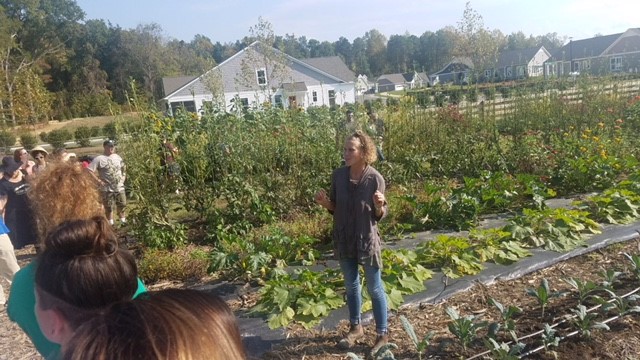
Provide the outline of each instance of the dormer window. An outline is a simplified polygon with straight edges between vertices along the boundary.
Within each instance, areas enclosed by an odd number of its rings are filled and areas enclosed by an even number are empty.
[[[266,70],[264,69],[260,69],[256,70],[257,81],[258,85],[267,85],[267,81]]]

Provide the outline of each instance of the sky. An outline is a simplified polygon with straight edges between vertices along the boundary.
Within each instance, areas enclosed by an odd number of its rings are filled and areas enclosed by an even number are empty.
[[[378,30],[388,38],[392,35],[409,33],[418,37],[427,31],[436,31],[447,26],[455,26],[462,18],[467,0],[234,0],[182,0],[178,1],[158,0],[76,0],[77,4],[86,12],[86,19],[103,19],[126,29],[132,29],[141,24],[157,23],[161,26],[166,37],[190,42],[197,33],[206,36],[214,42],[218,41],[222,43],[234,42],[248,36],[250,27],[257,24],[260,17],[272,24],[275,35],[304,36],[308,39],[335,42],[342,36],[351,41],[372,29]],[[556,32],[559,36],[576,40],[590,38],[597,34],[605,35],[623,32],[632,27],[640,27],[640,1],[582,0],[478,0],[470,2],[470,6],[482,16],[486,28],[499,30],[506,34],[521,31],[526,35],[542,35]]]

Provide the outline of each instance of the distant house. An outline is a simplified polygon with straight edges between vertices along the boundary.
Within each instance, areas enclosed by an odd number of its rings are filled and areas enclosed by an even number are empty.
[[[470,73],[474,68],[473,63],[469,58],[457,57],[449,62],[444,68],[437,72],[429,75],[429,82],[433,85],[440,83],[441,84],[447,83],[460,84],[465,84],[469,83]]]
[[[418,88],[428,86],[429,82],[428,77],[425,73],[411,72],[407,73],[384,74],[380,76],[376,82],[377,92],[384,92]]]
[[[357,96],[361,96],[374,90],[375,84],[371,83],[368,79],[367,75],[362,74],[357,77],[355,86],[356,94]]]
[[[483,74],[480,75],[482,81],[504,81],[528,78],[529,77],[535,77],[544,75],[544,63],[552,56],[543,46],[525,49],[504,51],[499,54],[498,60],[495,68],[489,69],[485,69]]]
[[[240,106],[254,108],[258,108],[267,103],[283,107],[292,107],[332,106],[355,102],[355,84],[356,76],[338,56],[304,59],[296,59],[281,52],[274,48],[265,47],[262,43],[255,42],[202,75],[195,77],[185,77],[163,78],[163,87],[166,95],[162,100],[168,112],[173,113],[181,107],[194,112],[201,112],[207,105],[224,107],[227,112]]]
[[[635,73],[640,71],[640,28],[632,28],[622,33],[594,37],[580,40],[570,41],[552,54],[551,58],[546,61],[544,72],[546,77],[562,76],[582,74],[601,75],[624,73]]]

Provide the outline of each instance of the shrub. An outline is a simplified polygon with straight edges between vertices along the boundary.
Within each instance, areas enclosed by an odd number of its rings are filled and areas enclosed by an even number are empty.
[[[209,264],[207,257],[201,255],[202,251],[193,248],[183,247],[172,251],[157,249],[146,249],[139,263],[139,275],[145,283],[152,283],[164,280],[181,280],[183,281],[196,278],[199,279],[206,275]]]
[[[40,141],[41,140],[43,142],[48,142],[48,133],[44,131],[39,134]]]
[[[16,143],[16,138],[14,134],[8,131],[4,130],[0,131],[0,147],[3,148],[8,148]]]
[[[115,122],[110,122],[112,123],[108,123],[103,126],[103,134],[108,138],[113,140],[117,140],[117,131]]]
[[[60,148],[64,147],[66,141],[70,140],[72,138],[71,134],[68,130],[62,129],[52,130],[47,136],[47,141],[51,144],[53,148]]]
[[[36,146],[37,142],[37,136],[25,131],[25,132],[21,133],[20,136],[20,142],[23,147],[27,149],[31,149]]]
[[[90,128],[90,131],[91,137],[96,137],[100,135],[101,134],[101,130],[100,126],[94,126]]]
[[[85,126],[81,126],[75,129],[75,139],[78,144],[83,147],[87,147],[90,146],[91,130],[89,127]]]

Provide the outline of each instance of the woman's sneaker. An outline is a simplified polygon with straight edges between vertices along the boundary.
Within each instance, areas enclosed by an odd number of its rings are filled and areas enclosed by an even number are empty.
[[[337,347],[343,350],[349,349],[354,346],[356,342],[364,337],[364,332],[363,328],[361,324],[351,324],[350,329],[347,335],[338,342]]]

